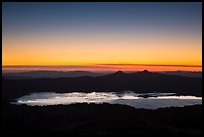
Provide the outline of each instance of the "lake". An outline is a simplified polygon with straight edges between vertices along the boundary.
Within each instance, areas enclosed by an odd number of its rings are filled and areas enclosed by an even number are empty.
[[[35,106],[56,105],[61,104],[66,105],[76,103],[102,103],[104,102],[112,104],[123,104],[131,106],[137,108],[153,109],[169,107],[176,106],[181,107],[189,105],[202,104],[202,97],[190,96],[179,96],[174,93],[146,93],[140,94],[129,91],[119,93],[115,92],[93,92],[85,93],[81,92],[61,93],[49,92],[33,93],[29,95],[26,95],[16,99],[16,102],[12,102],[10,103],[19,104],[26,104],[30,106]]]

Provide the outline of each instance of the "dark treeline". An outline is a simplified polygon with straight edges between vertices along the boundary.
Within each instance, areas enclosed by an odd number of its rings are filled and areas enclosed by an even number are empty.
[[[135,135],[202,135],[202,106],[200,105],[182,107],[182,108],[177,107],[165,108],[154,110],[140,109],[136,109],[132,107],[123,105],[114,105],[105,103],[101,104],[88,104],[84,103],[80,104],[65,105],[47,106],[37,106],[17,105],[13,105],[4,102],[2,109],[2,134],[5,135],[30,135],[39,134],[37,135],[48,134],[52,134],[57,133],[57,135],[61,134],[72,135],[70,134],[77,135]]]

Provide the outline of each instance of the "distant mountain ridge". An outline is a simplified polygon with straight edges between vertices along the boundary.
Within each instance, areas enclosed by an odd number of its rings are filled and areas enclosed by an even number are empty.
[[[112,74],[109,72],[100,72],[82,71],[48,71],[29,71],[27,72],[12,72],[14,73],[8,72],[10,73],[3,72],[3,76],[9,79],[22,79],[39,78],[55,78],[70,77],[74,77],[89,76],[93,76],[93,77],[106,75],[108,74]],[[189,77],[196,77],[201,78],[202,76],[202,72],[198,72],[184,71],[163,71],[161,72],[157,72],[155,73],[160,73],[164,74],[173,75]],[[125,73],[129,74],[132,73],[136,73],[134,72],[128,72],[118,71],[115,73],[120,73],[121,75]],[[143,71],[148,73],[150,71],[145,70]]]
[[[3,73],[4,76],[11,79],[19,79],[24,78],[22,79],[29,78],[52,78],[69,77],[73,77],[90,76],[99,76],[104,74],[102,73],[98,73],[87,71],[66,71],[68,72],[62,71],[29,71],[27,72],[11,73]]]
[[[129,90],[139,93],[157,92],[170,93],[175,93],[183,95],[191,95],[202,96],[202,78],[193,78],[173,75],[169,75],[158,73],[146,71],[131,73],[125,73],[121,71],[101,76],[91,77],[93,76],[86,76],[70,78],[49,78],[27,79],[14,80],[3,78],[2,83],[3,98],[15,98],[27,94],[34,92],[61,92],[63,93],[76,91],[83,92],[89,92],[94,91],[98,92],[103,91],[112,91],[119,92]]]
[[[162,73],[172,75],[184,76],[189,77],[197,77],[201,78],[202,76],[202,72],[198,72],[186,71],[166,71],[162,72],[159,73]]]

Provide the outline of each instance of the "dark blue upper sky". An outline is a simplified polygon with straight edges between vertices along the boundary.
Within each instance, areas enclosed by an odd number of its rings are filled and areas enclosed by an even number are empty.
[[[151,26],[160,28],[165,27],[173,28],[177,28],[186,26],[190,29],[201,29],[200,27],[202,23],[202,3],[155,3],[116,3],[91,3],[87,2],[85,3],[3,3],[3,29],[6,31],[15,31],[19,29],[31,29],[35,30],[36,28],[40,30],[43,28],[48,29],[55,27],[63,29],[64,28],[77,28],[90,27],[93,29],[99,27],[116,27],[118,26],[122,28],[141,27],[151,27]]]

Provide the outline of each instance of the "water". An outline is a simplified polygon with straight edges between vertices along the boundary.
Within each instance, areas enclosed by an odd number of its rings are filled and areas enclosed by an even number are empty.
[[[102,103],[104,102],[112,104],[123,104],[135,107],[135,108],[139,108],[154,109],[168,107],[176,106],[180,107],[188,105],[201,104],[202,104],[202,97],[188,96],[176,96],[175,93],[149,93],[139,94],[132,92],[124,92],[120,93],[112,92],[96,92],[84,93],[80,92],[64,93],[45,92],[41,93],[33,93],[29,95],[23,96],[17,99],[17,101],[12,103],[19,104],[26,104],[32,106],[39,105],[37,106],[51,105],[64,104],[64,105],[76,103]]]

